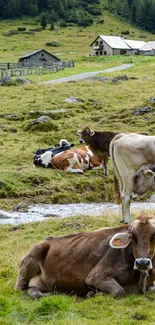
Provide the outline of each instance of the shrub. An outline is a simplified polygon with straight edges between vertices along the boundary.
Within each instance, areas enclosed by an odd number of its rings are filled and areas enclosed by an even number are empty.
[[[55,47],[59,47],[60,46],[59,43],[55,42],[46,42],[45,45],[48,46]]]
[[[23,32],[21,31],[26,31],[26,27],[18,27],[17,30]]]
[[[124,35],[129,35],[130,34],[129,30],[124,30],[126,31],[122,31],[120,32]]]

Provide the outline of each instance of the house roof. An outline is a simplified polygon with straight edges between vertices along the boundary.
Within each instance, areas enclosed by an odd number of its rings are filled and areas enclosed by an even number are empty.
[[[151,50],[155,50],[155,41],[150,41],[148,42],[143,46],[139,49],[143,51]]]
[[[124,39],[124,42],[132,49],[139,49],[147,43],[145,41],[133,40]]]
[[[92,46],[94,43],[99,37],[107,43],[111,48],[116,49],[139,49],[147,43],[145,41],[133,40],[124,39],[123,37],[119,36],[115,36],[99,35],[93,42],[90,46]]]
[[[23,59],[28,58],[42,51],[46,52],[47,53],[58,60],[61,60],[49,52],[43,49],[39,49],[41,50],[37,50],[29,53],[25,55],[20,57],[19,60]]]
[[[123,38],[118,36],[113,36],[99,35],[93,42],[90,46],[96,41],[99,37],[107,43],[111,48],[116,49],[130,49],[128,50],[132,49],[125,43]]]

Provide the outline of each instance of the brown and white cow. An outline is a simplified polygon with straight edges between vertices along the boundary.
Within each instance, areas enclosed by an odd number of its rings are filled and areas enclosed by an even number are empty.
[[[87,295],[89,291],[108,293],[116,297],[124,296],[125,292],[138,293],[143,293],[147,290],[155,291],[155,287],[153,283],[155,279],[155,220],[151,216],[141,215],[130,225],[124,225],[114,228],[104,228],[94,231],[67,235],[56,237],[49,237],[40,243],[35,245],[29,253],[25,256],[21,262],[16,287],[17,290],[26,290],[29,296],[36,298],[46,296],[54,292],[75,293],[81,295]]]
[[[58,154],[52,157],[51,152],[49,151],[45,152],[40,158],[41,164],[45,166],[46,167],[50,166],[53,168],[61,169],[69,173],[79,173],[83,174],[85,170],[90,169],[101,168],[102,166],[101,159],[97,156],[95,156],[89,148],[90,147],[86,146],[82,148],[75,148],[69,149]]]
[[[101,132],[92,130],[88,127],[86,127],[81,130],[83,131],[78,130],[77,133],[81,138],[80,138],[79,142],[81,143],[85,143],[90,146],[91,151],[101,159],[102,159],[103,170],[104,172],[104,176],[108,176],[108,165],[109,151],[109,147],[111,140],[119,133],[113,132]]]
[[[140,167],[144,164],[151,164],[155,162],[155,136],[144,135],[142,134],[130,133],[128,134],[121,134],[117,135],[111,142],[110,147],[110,154],[115,175],[114,180],[114,186],[117,198],[119,195],[119,188],[117,178],[119,179],[121,196],[122,206],[122,216],[123,222],[130,223],[131,219],[130,212],[130,206],[132,195],[134,191],[134,178],[136,173]]]

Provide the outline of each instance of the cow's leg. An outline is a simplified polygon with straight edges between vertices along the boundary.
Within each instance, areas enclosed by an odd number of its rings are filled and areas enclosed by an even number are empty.
[[[70,167],[66,167],[64,170],[65,172],[72,173],[78,173],[83,174],[84,173],[82,169],[77,168],[73,168],[69,166]]]
[[[30,297],[35,298],[40,298],[42,297],[51,295],[52,292],[49,292],[49,290],[41,278],[41,275],[37,275],[31,279],[28,285],[28,287],[27,292]]]
[[[106,177],[108,177],[108,160],[109,156],[108,153],[105,153],[103,157],[102,163],[103,169],[103,175]]]
[[[131,222],[130,207],[132,195],[133,189],[133,177],[131,176],[129,176],[129,180],[128,178],[126,182],[123,182],[123,188],[121,193],[122,209],[122,221],[125,223],[129,223]]]
[[[103,270],[102,264],[101,266],[97,265],[91,272],[87,277],[85,280],[85,283],[90,287],[92,287],[105,293],[109,293],[114,296],[116,297],[120,297],[124,296],[125,292],[124,290],[115,279],[111,276],[107,276],[106,278],[104,274],[106,270]]]

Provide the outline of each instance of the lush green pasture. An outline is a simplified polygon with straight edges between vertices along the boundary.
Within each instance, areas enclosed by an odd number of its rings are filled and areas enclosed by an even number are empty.
[[[21,259],[30,249],[33,245],[49,235],[56,235],[84,231],[88,231],[105,226],[113,226],[119,223],[119,215],[108,215],[105,217],[94,218],[88,217],[82,217],[62,219],[29,224],[16,227],[8,226],[0,226],[0,247],[1,251],[0,264],[0,325],[39,324],[62,325],[101,325],[105,324],[109,325],[113,324],[117,325],[121,324],[130,325],[153,325],[155,321],[155,300],[153,294],[148,293],[144,296],[140,295],[127,295],[121,299],[115,299],[109,295],[98,296],[88,299],[81,298],[74,296],[60,295],[56,294],[47,298],[42,298],[39,300],[33,300],[26,296],[25,292],[16,292],[14,288],[17,278],[18,266]]]
[[[112,172],[110,167],[110,175],[108,180],[102,179],[102,170],[86,171],[84,175],[66,175],[63,171],[38,168],[34,168],[33,163],[33,152],[37,149],[51,146],[56,143],[58,143],[61,138],[65,138],[79,146],[79,139],[76,134],[77,130],[87,125],[96,130],[127,131],[146,131],[154,135],[155,127],[154,105],[148,103],[148,99],[155,96],[155,80],[154,76],[155,62],[155,58],[139,57],[117,57],[113,59],[97,58],[97,60],[88,58],[87,65],[92,65],[92,69],[98,69],[107,66],[116,66],[125,63],[134,63],[134,66],[126,71],[104,74],[104,76],[114,76],[126,74],[129,77],[135,77],[138,79],[131,79],[115,84],[108,82],[97,81],[89,79],[77,82],[70,82],[63,84],[54,85],[34,84],[23,86],[19,86],[1,87],[0,108],[1,106],[0,123],[0,151],[1,159],[0,170],[1,174],[0,187],[1,207],[8,209],[25,199],[29,202],[51,202],[55,203],[105,201],[114,200],[113,193]],[[49,121],[41,125],[36,124],[33,128],[27,128],[27,125],[36,118],[42,115],[46,115],[46,112],[54,112]],[[149,106],[150,104],[153,108],[153,112],[142,115],[134,116],[134,108]],[[85,102],[69,104],[62,101],[70,96],[81,98]],[[66,110],[63,114],[54,111],[62,108]],[[4,114],[17,114],[10,118]],[[16,128],[16,133],[12,133],[12,128]]]

